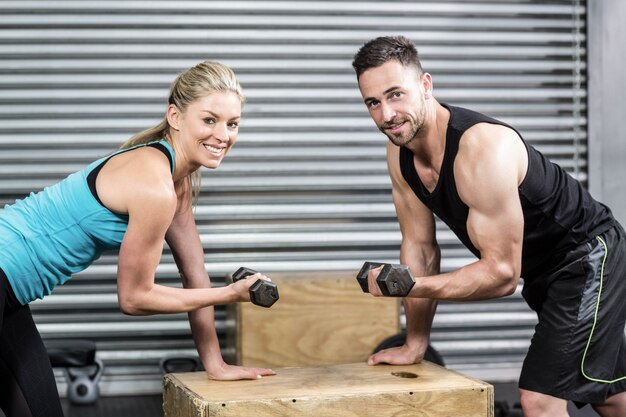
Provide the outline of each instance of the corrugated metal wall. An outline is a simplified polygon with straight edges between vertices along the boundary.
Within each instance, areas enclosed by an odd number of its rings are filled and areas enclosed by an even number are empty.
[[[579,178],[586,182],[585,55],[585,1],[484,0],[480,1],[149,1],[0,1],[0,206],[56,181],[116,147],[130,135],[157,122],[164,112],[168,86],[178,72],[204,59],[218,60],[234,67],[248,97],[239,142],[218,171],[204,172],[202,194],[197,214],[208,270],[219,286],[225,275],[243,264],[260,270],[357,270],[364,260],[397,261],[400,236],[391,199],[384,155],[385,139],[375,128],[362,103],[350,64],[352,55],[367,40],[378,35],[403,34],[416,41],[426,70],[433,74],[437,99],[481,111],[517,126],[529,141]],[[107,368],[101,385],[104,395],[160,391],[159,359],[170,353],[194,353],[185,314],[132,319],[119,313],[115,293],[115,254],[109,254],[45,300],[31,305],[44,338],[82,337],[95,340]],[[502,300],[476,303],[441,303],[431,339],[450,367],[490,380],[515,379],[536,319],[517,294]],[[443,225],[438,225],[445,271],[470,262],[472,257]],[[167,249],[157,275],[159,283],[178,285],[177,272]],[[221,335],[232,325],[218,307],[216,324]],[[232,355],[232,346],[223,345],[225,355]]]

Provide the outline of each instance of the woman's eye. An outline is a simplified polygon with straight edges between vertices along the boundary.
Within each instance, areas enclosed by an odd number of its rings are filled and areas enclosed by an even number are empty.
[[[230,124],[229,122],[229,127],[234,129],[237,128],[238,128],[239,124],[238,122],[231,122]]]
[[[206,124],[211,124],[215,123],[215,120],[212,118],[208,118],[204,119],[204,121]]]

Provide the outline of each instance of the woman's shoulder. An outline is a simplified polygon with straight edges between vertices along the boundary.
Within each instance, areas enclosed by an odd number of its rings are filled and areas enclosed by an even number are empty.
[[[130,212],[130,207],[139,204],[160,206],[164,208],[172,204],[176,204],[177,199],[169,162],[165,155],[157,149],[149,147],[142,147],[116,155],[109,160],[98,175],[97,190],[104,204],[111,209],[125,213]]]
[[[115,155],[108,164],[120,170],[127,171],[128,175],[138,175],[140,178],[145,176],[148,180],[152,178],[157,179],[163,177],[169,179],[172,183],[172,176],[169,158],[160,149],[150,146],[141,146]]]

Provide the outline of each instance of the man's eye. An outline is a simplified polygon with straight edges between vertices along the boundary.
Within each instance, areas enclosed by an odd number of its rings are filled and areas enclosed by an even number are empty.
[[[379,103],[378,101],[372,101],[368,102],[367,106],[368,108],[372,108],[376,107]]]

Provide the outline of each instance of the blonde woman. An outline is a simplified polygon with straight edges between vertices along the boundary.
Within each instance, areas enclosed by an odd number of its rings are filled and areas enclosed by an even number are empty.
[[[32,318],[28,303],[49,294],[56,285],[62,284],[74,274],[86,268],[105,251],[119,249],[117,284],[119,306],[128,315],[188,312],[193,337],[208,378],[220,380],[253,379],[274,373],[268,369],[247,368],[228,365],[222,360],[215,328],[213,305],[249,301],[248,289],[258,279],[269,279],[259,273],[225,287],[212,288],[204,263],[204,254],[192,212],[193,200],[198,191],[199,168],[215,169],[236,142],[244,97],[233,72],[226,66],[213,62],[203,62],[181,74],[172,85],[166,115],[160,124],[134,136],[116,152],[93,163],[56,184],[4,208],[0,215],[0,406],[8,416],[54,417],[63,415],[48,357]],[[171,248],[185,288],[166,287],[155,283],[155,272],[160,260],[164,239]]]

